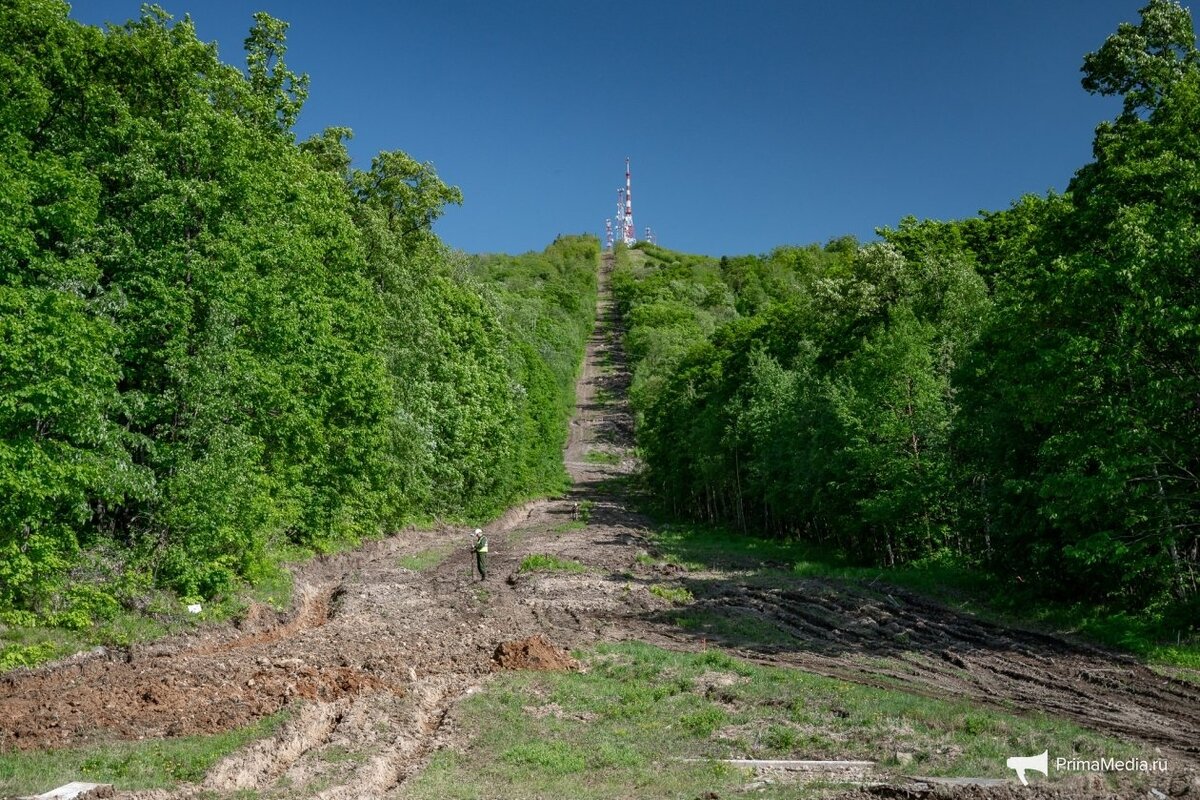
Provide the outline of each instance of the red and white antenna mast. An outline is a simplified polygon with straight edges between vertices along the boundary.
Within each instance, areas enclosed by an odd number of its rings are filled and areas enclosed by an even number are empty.
[[[636,235],[633,220],[631,196],[631,182],[630,159],[626,158],[626,183],[624,193],[624,212],[623,241],[627,246],[631,246],[636,243]]]

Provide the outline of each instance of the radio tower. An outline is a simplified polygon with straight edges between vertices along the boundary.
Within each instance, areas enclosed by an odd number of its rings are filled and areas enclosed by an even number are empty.
[[[605,249],[609,251],[613,250],[614,244],[614,239],[613,222],[611,218],[605,219],[605,229],[606,233],[605,244]]]
[[[621,235],[622,241],[624,226],[623,222],[624,214],[624,188],[617,189],[617,199],[616,216],[615,216],[617,232]]]
[[[631,197],[631,182],[630,159],[626,158],[626,183],[624,193],[624,212],[623,241],[627,246],[631,246],[637,242],[633,219]]]
[[[655,244],[655,238],[652,230],[650,226],[646,226],[645,231],[645,241],[651,244]]]

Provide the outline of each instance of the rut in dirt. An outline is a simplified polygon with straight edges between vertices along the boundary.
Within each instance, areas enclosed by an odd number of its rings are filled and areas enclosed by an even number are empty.
[[[746,630],[761,631],[765,625],[781,634],[771,643],[727,634],[711,639],[756,662],[799,668],[885,689],[897,688],[932,698],[963,699],[1020,713],[1040,712],[1066,718],[1091,729],[1149,745],[1186,762],[1200,762],[1200,685],[1154,672],[1131,657],[1045,633],[992,623],[948,608],[911,592],[888,586],[865,587],[855,583],[824,579],[788,580],[785,586],[766,581],[759,585],[718,575],[685,576],[678,582],[698,598],[687,613],[699,619],[712,614],[743,625]]]

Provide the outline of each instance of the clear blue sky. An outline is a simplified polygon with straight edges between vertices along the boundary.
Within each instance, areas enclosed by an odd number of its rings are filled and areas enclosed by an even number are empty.
[[[313,0],[161,0],[168,13],[192,15],[203,40],[217,40],[223,60],[243,65],[242,41],[257,9],[290,21],[288,63],[311,76],[311,94],[297,128],[301,138],[334,124],[354,129],[351,153],[361,168],[381,149],[399,149],[435,165],[442,178],[464,190],[465,204],[448,212],[436,229],[450,245],[472,252],[518,252],[541,249],[559,233],[603,232],[604,218],[613,214],[626,156],[632,158],[634,214],[639,237],[650,224],[665,247],[714,255],[764,252],[778,245],[820,242],[849,233],[865,239],[906,215],[951,220],[1006,206],[1022,194],[1064,189],[1075,170],[1088,161],[1094,124],[1118,113],[1117,100],[1089,96],[1079,86],[1081,60],[1123,21],[1137,21],[1141,0],[845,0],[834,2],[696,0],[623,4],[550,0],[384,2]],[[138,0],[78,0],[71,15],[86,23],[119,22],[137,14]]]

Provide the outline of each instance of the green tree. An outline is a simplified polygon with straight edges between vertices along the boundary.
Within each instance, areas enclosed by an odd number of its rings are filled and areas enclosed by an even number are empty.
[[[1153,0],[1140,10],[1140,24],[1121,23],[1116,33],[1109,37],[1097,51],[1084,57],[1082,86],[1088,92],[1109,95],[1123,95],[1123,119],[1135,118],[1139,112],[1151,112],[1158,107],[1171,86],[1196,69],[1199,58],[1190,13],[1175,0]]]
[[[1014,251],[997,291],[997,310],[981,342],[979,356],[964,379],[963,407],[977,429],[963,432],[963,451],[973,456],[984,503],[984,531],[1018,567],[1064,593],[1098,595],[1133,608],[1170,598],[1185,605],[1196,598],[1200,488],[1196,481],[1200,433],[1195,407],[1200,388],[1195,356],[1200,350],[1195,259],[1200,250],[1196,187],[1200,185],[1200,73],[1189,16],[1176,3],[1155,1],[1145,8],[1140,26],[1124,25],[1085,61],[1085,89],[1125,95],[1125,111],[1118,120],[1097,127],[1094,162],[1080,169],[1070,187],[1070,206],[1058,205],[1028,237],[1026,252]]]

